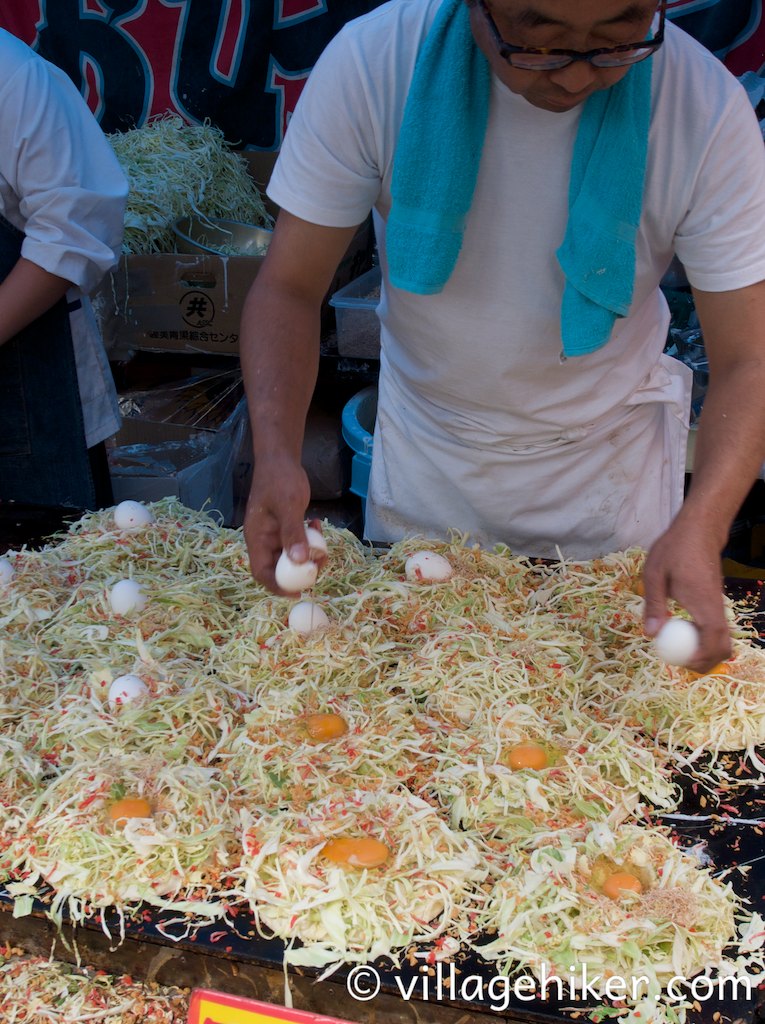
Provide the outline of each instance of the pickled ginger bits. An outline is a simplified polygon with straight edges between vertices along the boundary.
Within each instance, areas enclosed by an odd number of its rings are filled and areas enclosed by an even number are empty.
[[[468,934],[476,888],[487,876],[477,847],[467,834],[452,831],[441,819],[434,808],[409,793],[339,791],[325,799],[311,803],[302,813],[282,811],[255,818],[243,811],[243,855],[239,878],[260,930],[285,939],[299,938],[305,947],[287,953],[288,962],[318,966],[385,955],[393,956],[414,941],[430,941],[447,932],[463,938]]]
[[[609,976],[616,975],[628,982],[646,976],[656,994],[675,974],[688,979],[723,962],[723,951],[736,935],[739,902],[729,883],[719,880],[692,855],[675,846],[664,829],[625,824],[614,830],[597,823],[582,840],[564,831],[526,842],[524,852],[504,877],[499,880],[479,918],[484,930],[495,929],[495,937],[478,949],[483,957],[508,964],[519,961],[538,977],[556,975],[576,983],[577,977],[569,974],[572,964],[586,964],[588,980],[603,992]]]

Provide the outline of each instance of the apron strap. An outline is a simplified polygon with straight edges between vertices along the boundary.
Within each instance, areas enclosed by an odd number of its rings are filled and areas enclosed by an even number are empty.
[[[0,348],[0,501],[14,501],[22,504],[90,509],[95,508],[95,491],[87,449],[72,338],[66,298],[62,297],[57,303]],[[24,234],[0,215],[0,282],[5,279],[19,260]]]

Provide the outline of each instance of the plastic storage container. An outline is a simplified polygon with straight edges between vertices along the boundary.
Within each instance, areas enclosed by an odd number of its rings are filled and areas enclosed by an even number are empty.
[[[342,435],[354,453],[352,458],[350,491],[361,498],[362,508],[365,512],[366,501],[372,457],[374,427],[376,418],[378,390],[376,386],[369,386],[352,397],[343,408],[342,417]]]
[[[338,353],[343,356],[362,358],[379,358],[380,350],[380,325],[376,310],[380,300],[381,271],[379,266],[371,269],[333,294],[329,303],[335,309]]]

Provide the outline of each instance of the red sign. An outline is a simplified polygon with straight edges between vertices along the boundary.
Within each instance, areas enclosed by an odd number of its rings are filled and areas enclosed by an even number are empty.
[[[284,1008],[239,996],[234,996],[210,990],[195,989],[192,994],[187,1024],[350,1024],[350,1022],[333,1017]]]

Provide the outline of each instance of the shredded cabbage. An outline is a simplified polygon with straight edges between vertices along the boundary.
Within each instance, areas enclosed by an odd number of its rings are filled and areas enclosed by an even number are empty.
[[[225,218],[268,227],[274,223],[265,208],[261,193],[248,173],[246,160],[227,145],[223,133],[208,121],[198,125],[186,125],[178,115],[166,115],[149,120],[144,126],[107,137],[128,179],[130,188],[126,210],[123,251],[127,253],[173,252],[176,245],[172,227],[179,218],[196,214],[203,218]]]
[[[306,638],[287,626],[291,601],[269,594],[252,580],[242,533],[167,498],[150,506],[155,522],[132,532],[116,528],[112,509],[85,515],[39,551],[9,552],[14,574],[0,592],[0,803],[0,873],[20,915],[29,911],[31,895],[48,892],[51,917],[93,918],[110,905],[121,915],[139,913],[139,900],[178,914],[164,926],[168,938],[249,907],[261,932],[286,940],[286,962],[327,968],[384,954],[398,963],[411,942],[472,945],[507,969],[560,963],[568,955],[616,968],[651,966],[660,991],[667,963],[689,972],[712,963],[726,971],[742,961],[721,952],[739,922],[752,949],[747,970],[758,970],[757,915],[746,914],[734,892],[644,823],[652,810],[671,811],[678,799],[671,773],[680,765],[705,785],[734,785],[743,767],[718,755],[732,749],[763,770],[756,748],[765,741],[765,656],[729,602],[735,652],[723,673],[700,677],[660,664],[642,630],[642,601],[635,591],[644,553],[633,550],[588,563],[541,564],[469,545],[457,534],[448,543],[411,538],[382,553],[324,523],[329,558],[311,595],[329,617],[329,627]],[[596,859],[642,857],[652,885],[639,904],[646,913],[627,920],[588,883]],[[389,842],[395,858],[381,869],[345,871],[321,858],[322,845],[348,829]],[[411,581],[405,575],[406,557],[427,546],[450,560],[454,575],[443,584]],[[148,600],[140,610],[116,616],[109,603],[110,588],[125,577],[138,581]],[[153,815],[117,827],[108,818],[109,801],[136,795],[149,799]],[[507,751],[531,739],[550,754],[546,768],[512,770]],[[139,675],[149,692],[120,706],[109,701],[109,685],[123,674]],[[321,742],[307,730],[308,715],[338,714],[348,729]],[[684,1010],[657,1003],[650,1018],[675,1024]]]

